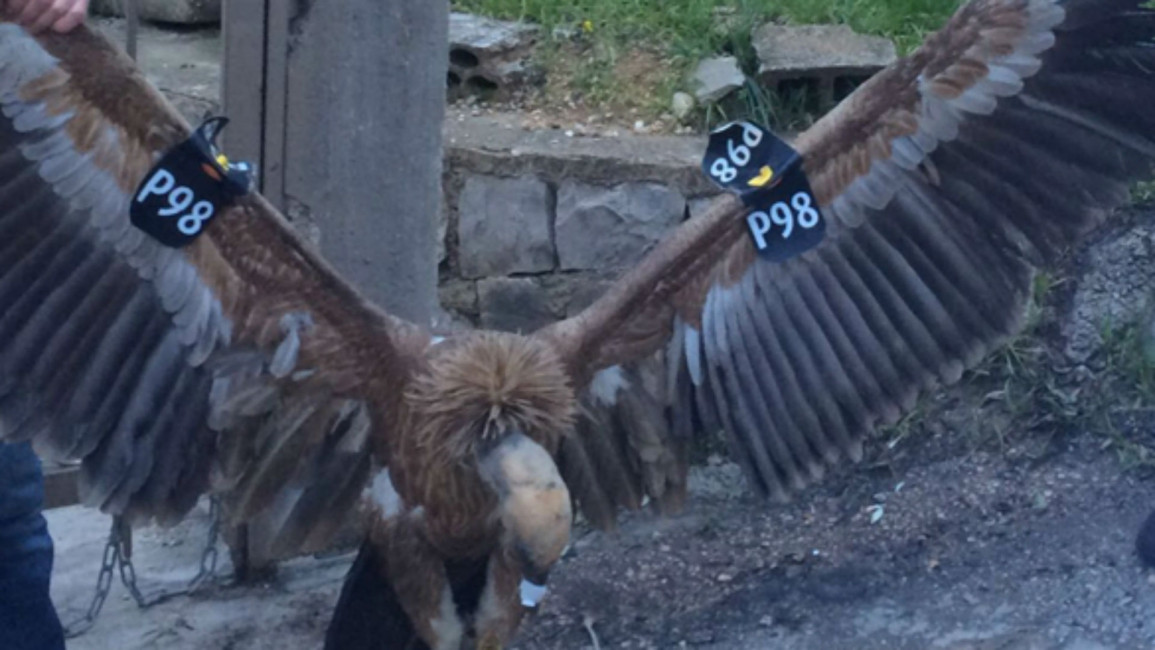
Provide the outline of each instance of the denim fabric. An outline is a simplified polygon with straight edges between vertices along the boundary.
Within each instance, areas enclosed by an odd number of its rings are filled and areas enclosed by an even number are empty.
[[[53,547],[41,509],[43,501],[43,481],[39,460],[28,444],[7,445],[0,443],[0,647],[4,650],[64,650],[62,627],[48,593],[53,563]]]

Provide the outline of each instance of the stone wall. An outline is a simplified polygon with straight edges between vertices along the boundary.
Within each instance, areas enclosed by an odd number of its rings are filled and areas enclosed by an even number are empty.
[[[450,122],[446,127],[445,200],[439,231],[440,288],[442,305],[459,324],[526,332],[575,313],[595,299],[622,270],[633,265],[659,238],[715,192],[699,170],[705,138],[636,136],[604,137],[570,137],[559,131],[525,131],[512,122],[491,118],[473,118]]]
[[[597,297],[609,281],[651,247],[662,233],[685,218],[688,207],[716,191],[698,169],[706,138],[673,136],[568,137],[562,130],[525,131],[516,116],[493,117],[456,114],[444,125],[444,200],[438,226],[441,302],[458,323],[525,331],[573,313]],[[220,34],[213,30],[171,32],[146,23],[140,31],[141,64],[146,74],[192,123],[220,112]],[[309,240],[320,245],[326,239],[324,228],[304,220],[290,208],[288,216]],[[93,21],[119,43],[124,41],[124,23],[113,18]]]

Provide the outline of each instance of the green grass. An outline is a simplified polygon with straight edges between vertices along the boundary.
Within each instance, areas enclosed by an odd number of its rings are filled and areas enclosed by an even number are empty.
[[[939,28],[959,4],[961,0],[453,0],[453,9],[505,19],[524,20],[542,25],[546,37],[539,55],[552,84],[557,77],[568,93],[596,107],[641,107],[651,114],[663,112],[669,104],[669,93],[687,86],[685,79],[692,66],[703,57],[718,54],[736,55],[749,75],[758,69],[750,32],[759,25],[771,21],[797,24],[843,23],[858,31],[892,38],[902,54],[916,47],[928,32]],[[729,118],[786,115],[795,120],[797,98],[779,98],[749,87],[739,101],[731,103]],[[661,70],[654,70],[644,84],[616,73],[621,63],[640,49],[652,53],[662,64]],[[706,123],[723,116],[715,114],[706,116]]]
[[[796,23],[845,23],[858,31],[890,37],[905,51],[918,44],[928,31],[938,28],[959,4],[958,0],[583,0],[453,0],[454,9],[507,19],[526,20],[540,24],[550,32],[559,27],[582,31],[585,25],[590,35],[612,39],[622,43],[639,40],[652,45],[665,45],[671,55],[697,57],[716,52],[734,50],[739,56],[750,56],[749,32],[752,27],[771,20]]]

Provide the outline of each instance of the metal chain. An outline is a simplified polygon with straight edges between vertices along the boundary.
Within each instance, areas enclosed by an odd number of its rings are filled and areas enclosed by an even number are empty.
[[[205,548],[202,554],[198,572],[185,588],[168,592],[162,592],[151,598],[146,598],[139,588],[135,568],[132,561],[131,530],[120,517],[114,517],[109,537],[104,549],[101,567],[94,595],[84,616],[65,628],[65,638],[71,639],[82,635],[91,630],[100,614],[110,592],[114,575],[118,567],[122,583],[127,589],[139,608],[144,610],[173,597],[193,593],[215,575],[219,557],[217,546],[221,516],[220,504],[214,497],[210,502],[210,524]]]
[[[202,554],[198,573],[190,582],[187,588],[189,593],[193,593],[202,586],[204,582],[215,576],[219,557],[217,546],[221,516],[221,508],[218,500],[214,497],[210,501],[210,524],[205,547]]]
[[[119,524],[114,520],[110,534],[104,550],[103,557],[94,596],[85,615],[79,620],[65,627],[65,637],[69,639],[75,638],[89,631],[94,625],[110,592],[114,574],[119,557]]]

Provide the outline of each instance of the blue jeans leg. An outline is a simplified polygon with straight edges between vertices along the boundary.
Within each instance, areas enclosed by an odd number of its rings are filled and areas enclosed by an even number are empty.
[[[7,650],[63,650],[64,644],[62,627],[50,597],[49,588],[53,564],[53,545],[41,512],[43,501],[43,479],[39,461],[29,444],[6,445],[0,442],[0,648]]]

